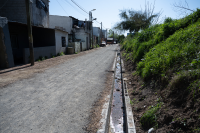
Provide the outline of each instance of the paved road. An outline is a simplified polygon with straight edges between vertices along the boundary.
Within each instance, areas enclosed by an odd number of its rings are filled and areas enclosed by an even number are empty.
[[[115,53],[116,45],[105,47],[85,55],[66,62],[49,69],[42,73],[37,74],[29,79],[25,79],[16,82],[5,87],[0,89],[0,133],[17,133],[22,132],[29,133],[39,133],[43,132],[48,133],[81,133],[86,132],[82,129],[88,122],[89,112],[91,108],[93,103],[98,99],[98,94],[104,89],[107,71],[111,68],[114,58]]]

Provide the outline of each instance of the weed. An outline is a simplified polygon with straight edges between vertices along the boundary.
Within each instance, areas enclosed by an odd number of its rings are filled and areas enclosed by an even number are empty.
[[[132,99],[131,101],[130,99],[130,104],[133,105]]]
[[[154,127],[158,125],[156,119],[156,113],[158,110],[162,105],[161,101],[160,103],[159,103],[155,106],[150,106],[147,111],[143,114],[140,120],[141,123],[143,127],[149,128],[154,126]]]
[[[198,126],[197,128],[192,130],[194,133],[199,133],[200,132],[200,128]]]
[[[200,64],[200,54],[198,54],[200,49],[199,45],[200,29],[199,27],[200,23],[199,16],[200,18],[200,9],[197,9],[197,11],[187,16],[183,19],[175,20],[170,19],[172,18],[167,18],[163,24],[156,25],[144,30],[141,32],[136,34],[133,38],[127,37],[122,44],[122,48],[126,50],[126,53],[123,53],[127,60],[131,60],[134,62],[138,62],[137,70],[138,74],[144,78],[148,78],[152,76],[159,76],[167,79],[167,72],[169,69],[173,69],[173,71],[178,72],[185,69],[188,70],[197,69]],[[178,66],[175,69],[174,66]]]

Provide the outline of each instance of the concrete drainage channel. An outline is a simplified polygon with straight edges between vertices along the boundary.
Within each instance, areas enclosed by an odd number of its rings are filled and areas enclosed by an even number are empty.
[[[126,79],[123,79],[123,72],[125,71],[123,61],[121,58],[120,51],[118,50],[117,54],[116,54],[113,66],[112,72],[114,72],[114,76],[113,83],[112,87],[111,94],[107,96],[106,101],[106,102],[104,105],[102,112],[102,118],[100,122],[101,126],[97,133],[136,133],[136,131],[133,117],[132,110],[130,103],[130,99],[128,95],[127,87],[126,83]]]

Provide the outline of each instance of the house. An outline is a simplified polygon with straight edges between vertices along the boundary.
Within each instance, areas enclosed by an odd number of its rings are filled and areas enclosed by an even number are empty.
[[[26,24],[27,22],[26,9],[26,5],[25,0],[0,0],[0,7],[2,7],[0,10],[0,15],[1,17],[5,17],[10,21],[14,21]],[[31,11],[30,12],[32,20],[32,25],[35,26],[43,27],[48,28],[49,26],[49,0],[30,0],[31,3],[30,6]]]
[[[107,30],[102,30],[102,41],[106,41],[107,43]]]
[[[96,43],[100,44],[101,39],[100,41],[101,30],[100,27],[93,27],[93,35],[94,35],[96,39],[95,40]]]
[[[72,18],[73,31],[72,29],[73,39],[71,39],[75,42],[81,42],[82,46],[81,51],[87,50],[91,48],[91,31],[92,29],[91,22],[86,20],[86,21],[79,20],[75,18],[70,16],[70,18]]]
[[[50,28],[54,28],[59,27],[65,29],[65,30],[68,34],[67,43],[66,47],[73,47],[74,49],[74,53],[82,51],[87,50],[90,48],[90,39],[89,41],[91,29],[90,24],[88,21],[82,21],[75,18],[71,16],[66,16],[50,15],[49,17],[50,23],[49,21],[49,26]]]
[[[66,47],[68,47],[69,38],[73,38],[71,37],[72,27],[72,20],[71,18],[66,16],[50,15],[49,18],[49,28],[55,29],[56,47],[56,53],[66,52]]]
[[[29,62],[30,58],[28,35],[27,23],[26,8],[25,0],[1,0],[0,2],[0,6],[3,6],[0,10],[0,16],[5,17],[8,19],[8,23],[3,27],[3,33],[5,36],[4,40],[6,45],[5,46],[7,59],[10,63],[8,64],[6,68],[11,67],[15,65],[21,64],[25,64]],[[56,33],[60,31],[60,29],[49,29],[49,0],[31,0],[30,6],[31,12],[30,10],[32,25],[33,44],[34,50],[34,57],[36,61],[40,56],[47,57],[51,57],[51,56],[56,54],[55,35]],[[1,68],[5,68],[5,65],[4,66],[4,67]]]

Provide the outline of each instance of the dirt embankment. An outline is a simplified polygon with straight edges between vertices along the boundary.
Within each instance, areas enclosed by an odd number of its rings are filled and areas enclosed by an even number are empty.
[[[133,74],[136,69],[136,65],[132,61],[128,60],[128,61],[123,57],[124,62],[126,71],[124,77],[128,78],[127,84],[128,82],[128,90],[131,101],[130,102],[132,106],[133,113],[136,126],[136,133],[146,133],[150,128],[154,127],[155,130],[152,133],[200,133],[200,97],[199,93],[195,93],[188,88],[190,80],[189,78],[184,81],[186,82],[176,82],[176,84],[173,84],[173,80],[176,80],[176,77],[171,76],[170,83],[165,81],[161,79],[157,79],[153,78],[145,81],[139,76]],[[145,114],[145,119],[144,117]]]

